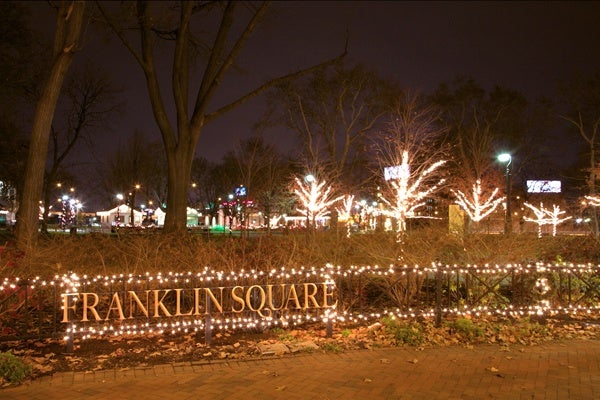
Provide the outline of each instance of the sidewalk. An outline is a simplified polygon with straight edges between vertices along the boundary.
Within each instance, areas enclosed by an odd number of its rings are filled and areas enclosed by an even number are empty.
[[[457,346],[418,350],[413,347],[356,351],[338,354],[324,353],[303,354],[263,360],[205,364],[162,365],[127,370],[63,373],[30,382],[18,387],[0,390],[0,398],[17,400],[94,399],[315,399],[323,400],[344,399],[473,399],[576,399],[587,400],[600,399],[600,341],[577,340],[549,343],[533,347],[513,346],[507,350],[497,345],[481,345],[468,348]]]

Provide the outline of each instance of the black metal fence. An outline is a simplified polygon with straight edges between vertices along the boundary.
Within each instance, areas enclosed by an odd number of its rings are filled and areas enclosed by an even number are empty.
[[[0,284],[0,340],[19,340],[31,338],[68,337],[101,333],[108,329],[113,333],[118,332],[117,323],[103,321],[65,322],[65,307],[72,307],[64,298],[64,293],[92,291],[110,301],[111,293],[139,290],[146,291],[161,289],[167,281],[178,281],[182,290],[191,291],[212,281],[215,286],[231,288],[236,285],[251,285],[312,282],[327,282],[335,289],[331,299],[337,301],[336,315],[375,315],[390,311],[408,317],[433,316],[437,322],[461,313],[518,315],[537,314],[596,314],[600,309],[600,265],[538,264],[525,265],[481,266],[433,265],[426,267],[393,266],[389,268],[369,267],[340,268],[329,266],[316,270],[296,271],[291,278],[286,272],[279,271],[276,275],[251,273],[236,275],[232,280],[220,273],[210,278],[208,274],[157,278],[145,276],[135,277],[127,276],[100,277],[77,282],[78,288],[73,290],[73,281],[68,276],[51,279],[4,279]],[[191,302],[205,301],[206,309],[201,318],[191,320],[182,314],[180,318],[172,319],[168,327],[150,317],[129,321],[120,331],[128,333],[152,329],[179,331],[202,330],[208,343],[214,329],[254,329],[267,327],[284,322],[284,326],[311,321],[337,321],[323,308],[304,310],[292,316],[283,311],[269,312],[258,312],[251,304],[262,300],[256,296],[260,290],[247,295],[248,307],[242,312],[218,314],[210,309],[211,299],[195,300],[172,297],[163,301],[170,307],[186,310],[194,306]],[[261,304],[268,311],[269,305]]]

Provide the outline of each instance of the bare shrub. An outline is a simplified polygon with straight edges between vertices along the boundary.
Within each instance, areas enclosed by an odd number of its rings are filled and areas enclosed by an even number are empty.
[[[579,236],[547,237],[540,239],[526,235],[470,235],[463,237],[452,235],[442,228],[426,227],[410,231],[402,243],[396,243],[394,233],[383,232],[356,234],[347,239],[343,231],[317,231],[310,234],[289,232],[277,235],[248,237],[213,236],[209,237],[193,234],[184,236],[156,234],[110,236],[97,234],[85,235],[57,235],[41,241],[37,246],[21,254],[7,251],[0,256],[0,271],[3,276],[48,276],[70,272],[92,275],[133,274],[199,271],[206,267],[221,271],[256,270],[267,271],[280,268],[323,267],[329,263],[340,267],[377,265],[382,268],[420,265],[429,267],[432,263],[453,264],[493,264],[564,261],[569,262],[593,262],[600,259],[600,244],[592,238]],[[403,291],[387,294],[399,299],[411,295]],[[418,288],[420,281],[401,282],[405,287]],[[389,277],[393,282],[383,283],[384,287],[400,282],[397,277]]]

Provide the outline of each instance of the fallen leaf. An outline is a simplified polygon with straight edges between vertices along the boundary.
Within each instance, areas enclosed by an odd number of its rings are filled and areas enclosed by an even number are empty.
[[[369,378],[365,378],[364,377],[363,382],[367,383],[371,383],[372,381],[373,380]]]
[[[486,369],[491,372],[497,372],[500,370],[494,367],[490,367]]]
[[[49,365],[45,365],[37,364],[33,366],[36,370],[43,373],[50,372],[53,370],[53,366]]]
[[[282,391],[286,389],[286,386],[279,386],[275,388],[275,390],[280,391]]]

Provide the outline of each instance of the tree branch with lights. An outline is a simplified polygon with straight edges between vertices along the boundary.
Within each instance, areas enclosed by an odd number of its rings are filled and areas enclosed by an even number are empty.
[[[406,232],[406,219],[415,217],[415,210],[425,205],[424,200],[439,188],[445,181],[445,179],[439,179],[437,183],[429,186],[425,189],[423,182],[447,161],[442,160],[435,162],[417,176],[412,176],[409,171],[409,166],[408,162],[409,156],[408,151],[404,151],[400,170],[407,172],[399,174],[398,178],[390,181],[393,197],[391,201],[387,199],[382,195],[381,200],[390,208],[382,210],[382,214],[395,218],[397,222],[397,228],[398,240],[400,240],[401,235]]]
[[[332,187],[327,185],[325,180],[319,181],[314,177],[311,176],[311,179],[306,179],[302,180],[296,177],[294,191],[301,205],[297,210],[307,218],[307,229],[309,228],[308,224],[312,221],[312,226],[314,227],[317,219],[325,217],[330,213],[329,208],[344,196],[332,197]]]
[[[504,201],[505,197],[496,197],[499,189],[495,188],[484,201],[483,197],[481,181],[479,178],[474,185],[473,183],[472,191],[469,196],[465,195],[461,190],[451,190],[456,197],[455,203],[462,207],[472,221],[477,222],[481,221],[495,211],[500,204]]]
[[[342,206],[336,208],[339,218],[346,221],[347,232],[346,236],[350,238],[351,232],[351,228],[353,220],[351,215],[352,209],[354,202],[354,195],[348,195],[343,197],[342,202]]]
[[[563,222],[572,218],[571,216],[566,217],[562,218],[560,216],[565,213],[565,211],[561,211],[559,206],[553,204],[553,209],[551,210],[544,208],[543,203],[540,203],[540,208],[536,207],[526,202],[525,201],[524,205],[533,211],[536,217],[536,218],[523,217],[525,221],[533,222],[537,223],[538,227],[538,238],[542,238],[542,225],[547,225],[545,224],[553,225],[553,231],[552,235],[556,237],[557,226]]]

